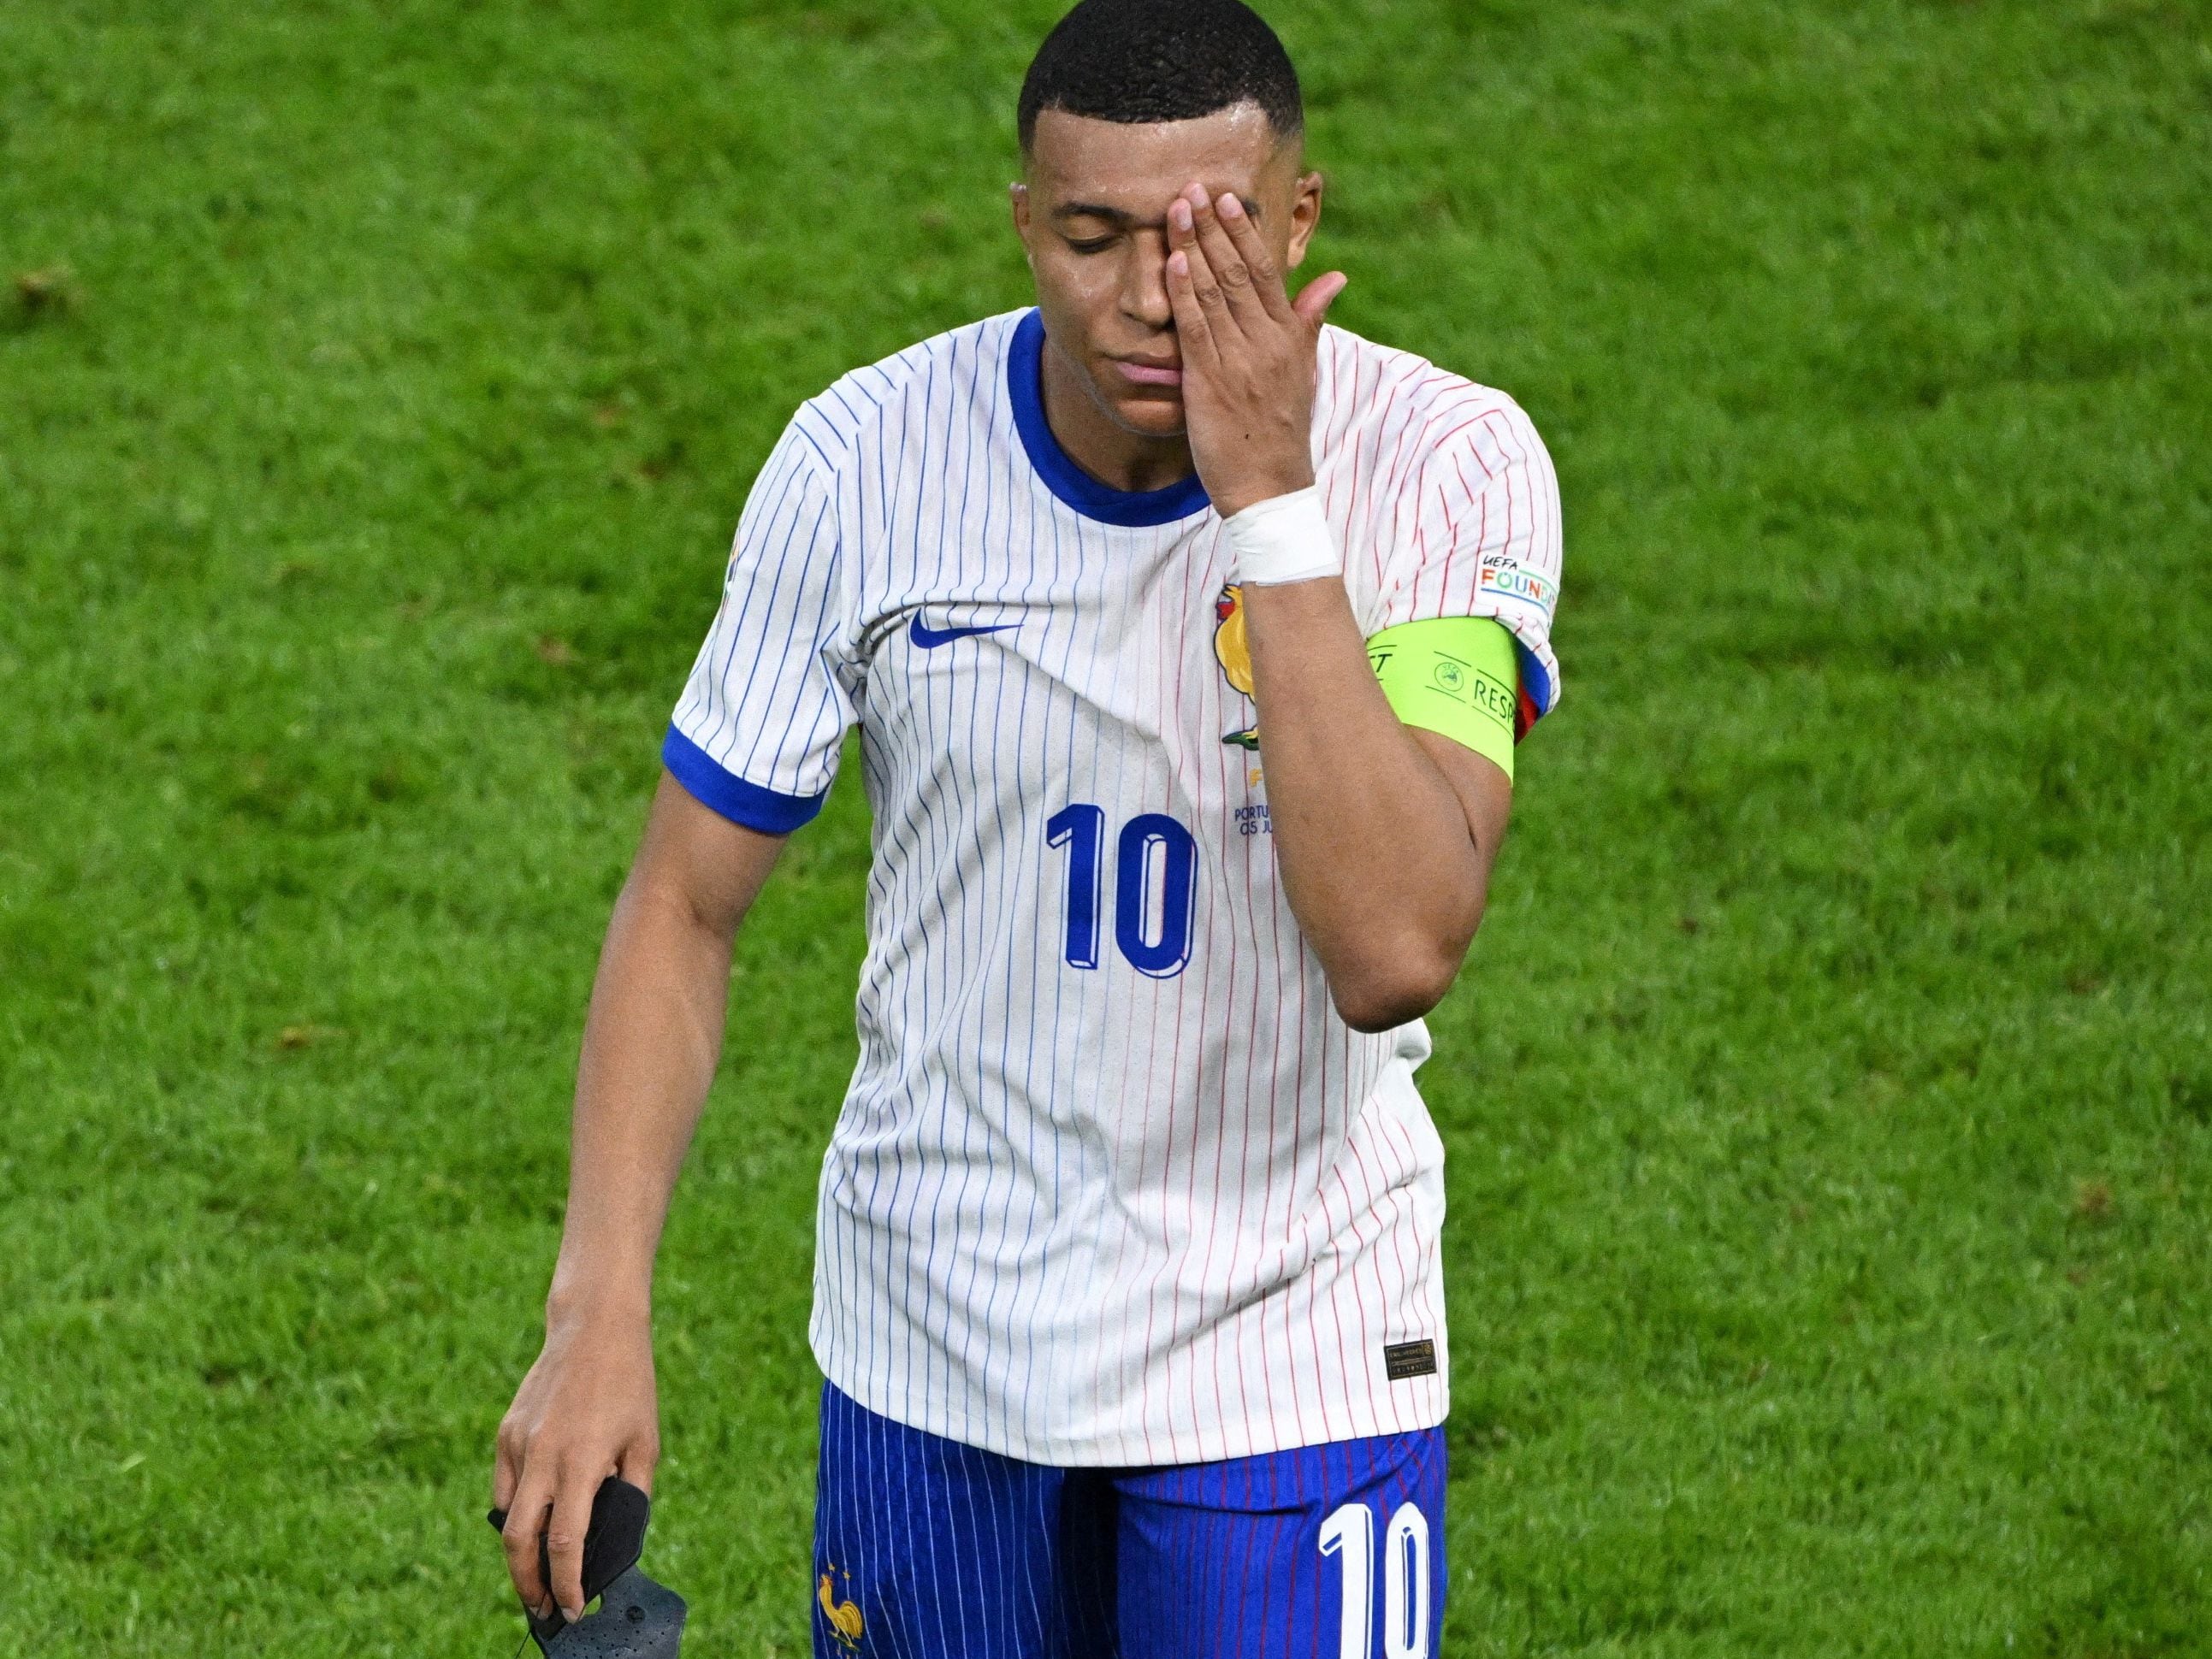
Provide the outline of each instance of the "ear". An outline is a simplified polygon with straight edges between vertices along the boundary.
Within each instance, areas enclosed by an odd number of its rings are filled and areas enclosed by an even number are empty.
[[[1017,180],[1009,185],[1009,199],[1014,228],[1022,246],[1025,262],[1034,274],[1035,267],[1034,256],[1030,247],[1029,237],[1030,219],[1029,188],[1025,183]]]
[[[1317,170],[1303,174],[1297,181],[1291,216],[1291,232],[1286,256],[1286,268],[1294,269],[1302,263],[1320,219],[1325,184],[1323,175]]]

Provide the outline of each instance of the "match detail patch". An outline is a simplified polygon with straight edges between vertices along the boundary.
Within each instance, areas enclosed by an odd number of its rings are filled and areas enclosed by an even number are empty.
[[[1384,1346],[1383,1352],[1387,1377],[1394,1382],[1435,1375],[1437,1370],[1434,1340],[1424,1339],[1419,1340]]]

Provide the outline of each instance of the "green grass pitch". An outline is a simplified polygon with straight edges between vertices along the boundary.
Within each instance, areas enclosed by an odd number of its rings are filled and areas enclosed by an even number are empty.
[[[1336,319],[1516,393],[1553,447],[1568,513],[1562,706],[1531,740],[1492,910],[1421,1078],[1450,1150],[1451,1656],[2139,1656],[2212,1652],[2212,15],[2193,0],[1280,0],[1331,188],[1317,265],[1352,274]],[[494,1426],[531,1355],[560,1217],[572,1067],[594,953],[749,481],[790,409],[846,368],[1028,295],[1004,204],[1015,88],[1053,3],[641,0],[45,0],[0,9],[0,1612],[33,1655],[503,1656],[520,1630],[483,1510]],[[650,1563],[691,1598],[701,1655],[804,1652],[815,1374],[803,1343],[814,1176],[850,1060],[866,815],[851,768],[743,936],[728,1054],[663,1252],[658,1333],[668,1453]]]

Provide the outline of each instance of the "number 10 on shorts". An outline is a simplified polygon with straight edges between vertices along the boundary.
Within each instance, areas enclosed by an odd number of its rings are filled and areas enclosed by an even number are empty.
[[[1416,1504],[1407,1501],[1392,1514],[1383,1537],[1382,1659],[1428,1659],[1430,1631],[1429,1533],[1427,1521]],[[1341,1505],[1327,1518],[1319,1534],[1321,1553],[1340,1557],[1343,1573],[1339,1659],[1376,1659],[1370,1647],[1375,1620],[1375,1547],[1373,1512],[1363,1503]]]

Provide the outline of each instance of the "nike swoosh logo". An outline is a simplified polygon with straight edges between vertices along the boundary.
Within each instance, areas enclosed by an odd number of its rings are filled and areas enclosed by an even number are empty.
[[[924,650],[934,649],[965,637],[1006,630],[1019,625],[1012,623],[982,626],[968,626],[934,629],[927,626],[918,611],[910,623],[909,636],[914,646]]]

